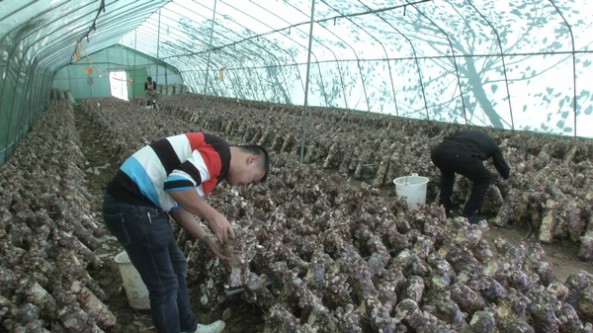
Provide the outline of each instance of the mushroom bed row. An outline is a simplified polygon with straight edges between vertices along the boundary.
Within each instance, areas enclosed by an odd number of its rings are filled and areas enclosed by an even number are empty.
[[[565,281],[557,281],[542,249],[537,243],[514,245],[502,239],[487,241],[488,222],[470,226],[464,218],[445,219],[443,210],[435,204],[439,174],[428,158],[430,147],[459,126],[336,110],[306,109],[287,106],[209,98],[190,94],[160,97],[160,111],[146,109],[142,101],[126,102],[108,98],[83,101],[76,113],[66,101],[53,101],[8,161],[0,169],[0,257],[0,331],[31,332],[107,332],[116,320],[106,303],[106,294],[86,270],[99,262],[95,252],[105,232],[93,203],[99,199],[87,189],[86,163],[74,121],[78,111],[91,118],[100,136],[95,138],[119,161],[153,139],[189,131],[204,131],[218,134],[234,144],[252,141],[270,149],[273,168],[268,182],[235,189],[222,183],[208,200],[233,222],[238,237],[224,249],[234,258],[229,266],[222,263],[176,226],[179,244],[189,258],[188,284],[193,286],[202,306],[212,309],[223,306],[231,293],[239,289],[241,298],[265,312],[264,332],[593,332],[593,276],[585,272],[570,275]],[[579,258],[591,260],[591,155],[591,142],[515,132],[487,131],[499,141],[513,173],[509,181],[490,188],[483,210],[496,225],[528,223],[543,242],[565,239],[580,243]],[[381,190],[392,187],[393,178],[414,172],[429,178],[428,203],[417,210],[409,210],[402,200],[383,195]],[[470,183],[458,180],[454,200],[461,206],[469,191]],[[306,139],[301,151],[302,128]]]

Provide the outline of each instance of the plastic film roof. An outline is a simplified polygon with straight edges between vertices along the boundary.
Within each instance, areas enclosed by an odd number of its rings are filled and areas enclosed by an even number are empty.
[[[391,0],[315,0],[257,0],[225,1],[221,0],[129,1],[0,1],[0,47],[7,61],[22,59],[25,63],[51,73],[74,61],[77,41],[91,54],[120,44],[172,65],[180,71],[184,81],[196,93],[288,104],[353,109],[429,120],[575,136],[593,137],[593,127],[584,125],[593,118],[592,67],[593,16],[588,0],[560,0],[516,1],[494,0],[423,0],[413,1]],[[4,61],[4,74],[19,72]]]

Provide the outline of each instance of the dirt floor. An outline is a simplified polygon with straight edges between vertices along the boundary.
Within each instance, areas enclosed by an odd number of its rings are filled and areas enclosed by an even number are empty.
[[[100,283],[108,298],[105,302],[116,316],[118,324],[106,332],[111,333],[119,333],[154,332],[148,310],[137,310],[130,307],[123,289],[118,269],[113,260],[114,256],[123,250],[107,231],[101,239],[102,245],[96,252],[102,262],[102,266],[89,268],[89,273]],[[84,118],[83,113],[75,112],[78,130],[81,136],[82,150],[88,162],[87,169],[88,181],[87,185],[96,198],[95,210],[100,213],[101,196],[107,181],[111,178],[121,161],[114,160],[112,155],[98,139],[97,128]],[[235,332],[248,332],[252,333],[263,332],[264,314],[261,310],[252,305],[241,300],[240,296],[236,296],[218,309],[214,311],[198,308],[197,303],[193,305],[200,321],[206,323],[223,318],[227,324],[226,333]],[[564,282],[568,276],[581,270],[585,270],[593,274],[593,263],[583,262],[577,258],[578,245],[567,241],[554,244],[543,244],[549,263],[553,266],[557,281]],[[515,244],[537,242],[536,236],[530,234],[528,229],[514,226],[507,228],[491,226],[487,237],[493,240],[500,237]],[[191,290],[192,295],[198,295],[197,290]],[[98,212],[97,220],[101,218]]]
[[[104,301],[117,318],[117,325],[105,332],[110,333],[151,333],[155,331],[151,321],[149,310],[138,310],[131,307],[128,302],[117,265],[113,260],[115,256],[123,250],[117,241],[105,229],[103,234],[99,239],[101,243],[101,247],[95,251],[102,264],[98,267],[89,267],[89,273],[101,286],[107,295],[108,299]],[[88,162],[86,171],[89,191],[95,196],[94,208],[97,213],[96,218],[101,222],[101,204],[102,194],[107,183],[112,177],[122,161],[114,160],[113,155],[98,138],[97,128],[86,118],[82,112],[75,111],[76,125],[79,132],[82,145],[82,150]],[[209,323],[221,319],[225,320],[226,324],[225,333],[250,333],[263,332],[264,313],[251,304],[241,300],[240,296],[235,296],[220,308],[214,311],[199,308],[198,300],[200,296],[195,296],[194,309],[200,322]],[[197,288],[193,289],[190,285],[190,294],[199,295]]]
[[[559,242],[551,244],[541,244],[546,253],[548,261],[553,268],[557,280],[561,282],[565,282],[568,276],[583,270],[593,274],[593,263],[589,262],[584,262],[578,259],[578,244],[568,241]],[[515,244],[523,243],[527,244],[530,242],[537,242],[537,235],[532,235],[528,237],[529,233],[528,229],[514,226],[509,228],[503,228],[492,226],[487,236],[490,239],[503,238]]]

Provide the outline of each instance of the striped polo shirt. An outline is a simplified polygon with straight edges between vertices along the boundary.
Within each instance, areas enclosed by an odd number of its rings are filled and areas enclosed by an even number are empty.
[[[198,132],[173,136],[155,141],[137,151],[125,160],[113,179],[108,185],[106,190],[108,194],[121,201],[133,204],[158,207],[167,212],[176,207],[177,203],[167,193],[179,190],[195,189],[201,197],[207,196],[219,182],[227,177],[230,164],[230,147],[227,142],[216,136]]]

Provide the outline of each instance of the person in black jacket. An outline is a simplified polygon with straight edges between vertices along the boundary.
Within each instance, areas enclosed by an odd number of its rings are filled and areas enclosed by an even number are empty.
[[[451,215],[451,201],[456,173],[466,177],[474,184],[469,198],[463,209],[463,214],[470,223],[477,223],[484,218],[478,215],[489,185],[498,181],[498,175],[490,171],[483,165],[483,161],[491,158],[496,169],[502,178],[508,179],[510,175],[510,169],[498,145],[493,138],[480,131],[474,130],[466,130],[447,137],[431,151],[431,161],[440,169],[441,175],[440,204],[444,206],[447,217]]]
[[[157,85],[156,81],[153,81],[151,76],[148,76],[146,81],[145,82],[144,88],[147,100],[147,106],[149,106],[154,102],[152,101],[156,102],[157,94]]]

